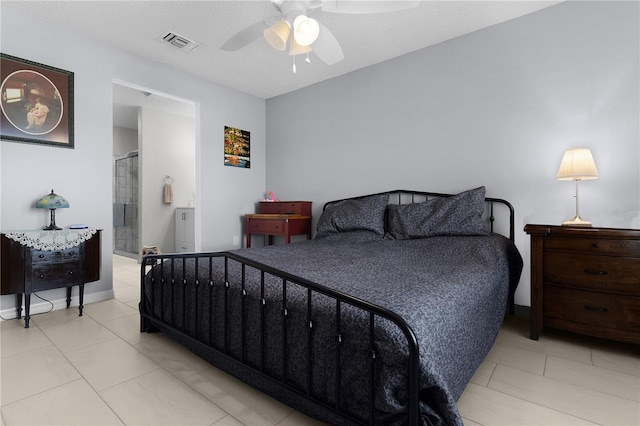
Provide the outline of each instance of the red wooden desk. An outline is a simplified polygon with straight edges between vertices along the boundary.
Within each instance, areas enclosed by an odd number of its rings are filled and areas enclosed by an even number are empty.
[[[268,245],[273,244],[273,236],[284,236],[286,244],[290,243],[290,237],[293,235],[306,235],[309,240],[311,237],[311,216],[306,216],[290,214],[245,214],[246,226],[246,247],[251,248],[251,235],[256,234],[268,235]]]

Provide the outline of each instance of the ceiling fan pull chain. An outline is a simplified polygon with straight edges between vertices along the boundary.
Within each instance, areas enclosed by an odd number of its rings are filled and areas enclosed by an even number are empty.
[[[308,63],[311,63],[310,57],[309,56],[309,52],[306,53],[306,57],[305,61]]]
[[[296,67],[295,59],[296,55],[292,55],[293,57],[293,65],[292,69],[294,74],[295,74],[297,70]]]

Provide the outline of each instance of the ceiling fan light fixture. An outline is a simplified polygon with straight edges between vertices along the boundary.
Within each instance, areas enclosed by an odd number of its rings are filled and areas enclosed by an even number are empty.
[[[290,42],[289,55],[296,55],[311,52],[312,50],[311,46],[302,46],[296,42],[295,37],[292,36]]]
[[[318,37],[319,33],[319,26],[318,22],[314,19],[301,14],[295,18],[294,23],[293,21],[294,38],[300,46],[308,46],[315,42]]]
[[[267,42],[275,49],[283,52],[286,48],[288,38],[291,30],[289,24],[285,20],[281,19],[276,21],[272,26],[264,30],[264,36]]]

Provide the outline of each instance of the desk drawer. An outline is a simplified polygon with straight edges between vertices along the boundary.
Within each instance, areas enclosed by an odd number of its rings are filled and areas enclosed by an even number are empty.
[[[548,283],[564,284],[584,289],[609,291],[635,295],[640,295],[640,258],[635,258],[608,256],[596,256],[554,252],[544,252],[544,281]]]
[[[267,219],[259,219],[261,220],[251,219],[248,224],[250,233],[262,234],[275,235],[284,235],[285,220]]]
[[[78,261],[79,257],[80,247],[74,247],[69,249],[55,251],[31,250],[31,259],[34,266],[37,264],[44,264],[65,262]]]
[[[65,262],[57,264],[34,264],[32,268],[32,282],[31,280],[32,291],[39,291],[62,287],[72,286],[81,284],[81,279],[80,266],[79,262]]]
[[[569,321],[576,323],[635,332],[640,332],[640,298],[564,288],[551,285],[546,285],[544,289],[544,316]]]
[[[626,255],[635,256],[640,256],[640,240],[620,239],[573,238],[558,238],[548,237],[545,241],[545,250],[572,251],[577,251],[588,254]]]

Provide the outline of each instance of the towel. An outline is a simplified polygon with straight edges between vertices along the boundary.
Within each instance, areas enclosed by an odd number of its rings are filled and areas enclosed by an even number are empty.
[[[165,182],[164,187],[164,203],[167,204],[172,204],[173,202],[173,193],[171,184]]]

